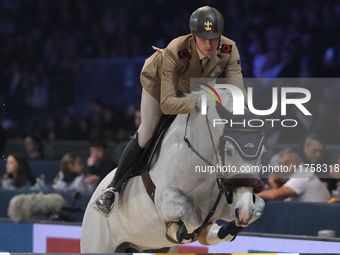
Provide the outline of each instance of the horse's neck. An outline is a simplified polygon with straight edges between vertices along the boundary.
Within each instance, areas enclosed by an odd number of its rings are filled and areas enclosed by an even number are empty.
[[[217,149],[219,138],[222,133],[219,127],[212,127],[211,123],[207,119],[206,115],[203,116],[199,114],[192,114],[192,118],[188,121],[188,137],[194,149],[204,157],[211,163],[217,163],[215,159],[215,150]],[[194,158],[201,162],[203,161],[196,156]]]

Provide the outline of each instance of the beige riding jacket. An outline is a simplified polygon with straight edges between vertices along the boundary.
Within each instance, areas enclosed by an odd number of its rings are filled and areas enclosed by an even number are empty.
[[[190,93],[190,78],[217,78],[225,71],[226,78],[236,78],[237,82],[232,83],[239,87],[246,95],[242,79],[241,66],[239,53],[237,48],[235,42],[221,35],[220,47],[211,57],[203,71],[193,37],[189,34],[175,39],[164,49],[153,48],[158,50],[150,57],[146,60],[142,69],[140,80],[143,88],[157,100],[160,102],[161,111],[165,114],[186,114],[193,110],[194,104],[190,102],[190,97],[184,97],[184,93]]]

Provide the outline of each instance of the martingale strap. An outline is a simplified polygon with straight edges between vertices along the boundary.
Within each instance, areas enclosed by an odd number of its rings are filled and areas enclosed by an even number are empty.
[[[219,190],[219,193],[215,202],[212,208],[201,226],[192,233],[187,235],[192,241],[196,241],[196,235],[205,225],[209,223],[209,221],[214,214],[219,203],[224,192],[222,182],[218,179],[216,179]],[[153,203],[155,204],[154,198],[156,189],[156,187],[153,182],[150,176],[148,171],[141,173],[141,175],[142,179],[147,192]],[[171,242],[177,244],[182,244],[173,239],[166,233],[166,238]],[[173,222],[165,222],[165,225],[167,229],[168,229]]]
[[[192,242],[197,240],[197,235],[201,230],[203,228],[208,224],[210,223],[210,220],[211,218],[214,214],[224,192],[221,181],[218,179],[216,179],[219,190],[219,193],[215,202],[212,208],[206,217],[201,226],[194,231],[194,232],[190,234],[186,234],[186,240],[191,240]],[[173,243],[178,244],[183,244],[173,239],[166,233],[166,236],[167,240]],[[166,227],[167,229],[175,222],[165,222]]]
[[[217,184],[219,189],[219,193],[215,202],[212,208],[203,222],[203,224],[191,234],[186,234],[185,237],[188,240],[194,241],[197,239],[196,236],[202,228],[208,224],[211,218],[214,214],[219,203],[224,192],[222,182],[218,179],[216,179]],[[156,188],[156,187],[152,180],[150,176],[149,171],[144,171],[141,175],[144,185],[149,196],[153,202],[154,203],[155,203],[154,199]],[[201,155],[192,147],[189,140],[186,136],[187,130],[187,125],[189,120],[190,114],[188,114],[185,130],[184,140],[189,148],[201,159],[209,165],[213,164],[210,162]],[[208,120],[207,118],[207,124],[209,129],[210,135],[215,153],[217,159],[217,151],[213,142],[212,135],[209,125]],[[181,243],[173,239],[166,232],[166,238],[171,242],[177,244],[181,244]],[[170,227],[173,222],[165,222],[165,225],[167,229]]]

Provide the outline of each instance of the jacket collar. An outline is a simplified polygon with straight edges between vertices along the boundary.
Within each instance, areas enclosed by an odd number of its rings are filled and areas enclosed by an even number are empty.
[[[196,45],[196,44],[192,37],[189,39],[190,45],[190,47],[192,51],[192,57],[190,62],[192,63],[191,67],[193,68],[193,71],[196,76],[197,74],[197,77],[207,76],[212,71],[219,61],[220,59],[220,55],[218,50],[215,51],[210,58],[210,59],[207,64],[207,65],[203,71],[203,74],[202,72],[200,63],[200,59]]]

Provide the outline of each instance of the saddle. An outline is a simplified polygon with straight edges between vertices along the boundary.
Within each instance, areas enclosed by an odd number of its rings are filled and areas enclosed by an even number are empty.
[[[166,132],[176,117],[178,115],[165,115],[163,114],[160,118],[157,125],[153,135],[151,139],[145,149],[142,156],[141,156],[134,172],[129,178],[133,177],[141,175],[141,174],[149,171],[153,166],[157,160],[160,150],[160,146]]]

